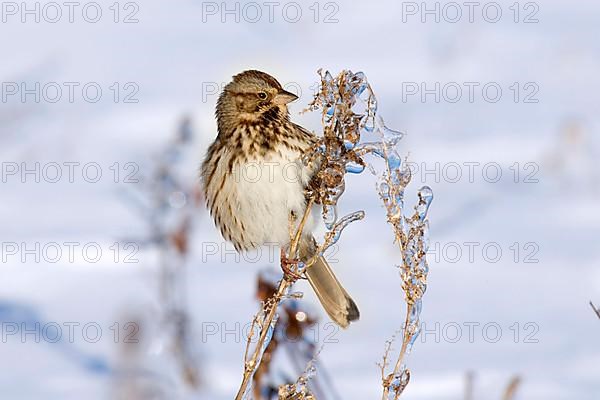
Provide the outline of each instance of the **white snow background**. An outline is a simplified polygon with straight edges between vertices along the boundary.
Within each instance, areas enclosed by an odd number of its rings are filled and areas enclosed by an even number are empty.
[[[477,12],[473,24],[465,16],[458,23],[421,21],[418,14],[402,22],[402,1],[336,1],[333,9],[321,1],[318,24],[309,1],[299,3],[304,14],[293,24],[282,17],[282,2],[270,23],[265,5],[258,23],[215,15],[202,15],[206,1],[139,1],[138,24],[113,23],[110,2],[100,2],[104,15],[98,24],[86,23],[77,13],[75,23],[21,22],[18,15],[0,23],[0,82],[98,82],[105,91],[101,102],[90,104],[77,97],[74,103],[9,99],[0,105],[0,158],[3,163],[98,162],[106,175],[114,162],[134,162],[146,169],[172,135],[183,113],[191,114],[197,141],[189,147],[184,176],[192,183],[205,150],[217,133],[213,115],[217,94],[205,93],[209,85],[227,83],[235,73],[252,68],[267,71],[292,88],[301,89],[301,98],[290,107],[293,120],[318,132],[319,115],[298,114],[311,99],[317,69],[365,71],[378,99],[387,126],[407,132],[399,147],[416,164],[499,163],[504,176],[496,183],[487,182],[476,167],[473,183],[464,174],[457,184],[431,175],[415,175],[405,201],[411,206],[422,183],[431,186],[435,196],[429,214],[432,245],[437,243],[448,252],[429,256],[430,271],[421,318],[430,332],[418,340],[408,361],[413,374],[404,399],[463,399],[466,371],[475,372],[475,400],[499,399],[511,375],[523,378],[516,399],[599,399],[600,389],[600,322],[587,302],[600,303],[600,207],[598,201],[600,26],[600,3],[590,0],[574,2],[539,1],[538,24],[513,23],[512,1],[499,1],[504,13],[500,23],[485,22]],[[79,257],[73,262],[48,263],[11,256],[0,267],[0,312],[4,335],[0,346],[0,399],[112,399],[120,346],[115,345],[110,327],[132,312],[151,318],[157,308],[157,261],[155,252],[142,250],[136,264],[114,263],[109,254],[93,265]],[[361,320],[345,331],[336,331],[320,356],[343,399],[366,399],[381,396],[379,369],[384,343],[404,322],[403,296],[397,271],[398,253],[374,187],[373,176],[350,176],[340,210],[366,209],[367,218],[344,231],[333,267],[361,308]],[[236,261],[234,254],[204,255],[206,243],[224,243],[205,211],[199,209],[186,280],[190,312],[202,359],[203,384],[197,393],[180,385],[173,364],[149,354],[144,366],[174,382],[176,398],[231,399],[241,380],[244,339],[233,335],[202,337],[203,326],[214,323],[231,330],[250,321],[257,308],[254,296],[256,272],[278,260]],[[146,226],[119,195],[129,184],[113,182],[108,174],[97,183],[39,182],[12,176],[0,184],[1,243],[98,242],[105,248],[124,237],[144,236]],[[478,90],[473,104],[464,98],[456,104],[413,96],[403,102],[403,82],[460,82],[499,82],[504,92],[497,104],[485,101]],[[84,339],[77,327],[73,343],[36,342],[35,336],[5,335],[6,322],[28,321],[98,323],[104,334],[97,344]],[[135,82],[139,87],[138,104],[113,103],[109,87],[114,83]],[[539,85],[538,103],[513,102],[512,83]],[[503,253],[496,263],[481,256],[485,243],[498,243]],[[574,146],[563,139],[565,123],[577,125],[582,138]],[[528,161],[538,166],[537,183],[523,183]],[[535,243],[537,263],[525,263],[526,243]],[[463,243],[478,242],[472,262]],[[461,244],[462,256],[453,263],[452,243]],[[510,167],[518,162],[522,174],[516,184]],[[300,283],[306,299],[318,309],[307,285]],[[497,342],[493,327],[484,335],[486,323],[502,329]],[[334,9],[337,23],[322,21]],[[521,249],[517,261],[511,247],[516,242]],[[467,324],[475,324],[472,341]],[[455,340],[458,325],[462,335]]]

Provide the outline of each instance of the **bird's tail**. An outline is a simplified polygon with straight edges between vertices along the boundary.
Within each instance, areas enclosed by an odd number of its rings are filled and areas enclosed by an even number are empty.
[[[339,327],[346,328],[351,321],[358,320],[360,314],[357,305],[342,286],[324,257],[320,256],[313,265],[306,269],[306,273],[308,280],[322,305],[329,316]],[[309,236],[302,240],[300,248],[300,257],[302,261],[306,261],[312,257],[316,250],[316,244],[313,237]]]

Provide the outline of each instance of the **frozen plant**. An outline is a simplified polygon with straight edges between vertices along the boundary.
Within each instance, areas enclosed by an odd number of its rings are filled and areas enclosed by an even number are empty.
[[[396,146],[402,137],[402,133],[389,129],[377,115],[377,101],[365,75],[361,72],[342,71],[335,78],[328,72],[319,71],[321,82],[320,89],[308,107],[308,111],[320,110],[323,134],[312,148],[304,154],[302,162],[315,167],[315,172],[306,193],[307,203],[306,212],[300,218],[298,228],[294,229],[296,221],[290,217],[290,245],[286,259],[298,259],[298,244],[313,204],[321,204],[323,221],[327,231],[313,258],[297,265],[295,275],[301,276],[329,247],[338,242],[344,229],[353,222],[364,219],[364,211],[359,210],[338,218],[337,205],[345,189],[345,178],[347,173],[361,173],[368,167],[374,172],[373,167],[364,160],[366,156],[374,155],[376,159],[382,159],[387,167],[378,184],[378,191],[387,210],[387,218],[394,230],[396,240],[400,247],[402,288],[406,294],[407,313],[403,334],[403,346],[394,371],[387,376],[383,376],[384,397],[398,398],[408,381],[411,373],[403,365],[404,356],[418,335],[419,317],[422,297],[426,287],[427,267],[425,256],[427,249],[427,211],[432,199],[432,190],[424,186],[419,192],[419,200],[411,217],[403,216],[404,207],[403,200],[405,187],[410,181],[410,173],[396,151]],[[290,274],[284,274],[274,294],[264,302],[260,310],[254,317],[248,338],[244,360],[244,375],[236,399],[241,400],[247,394],[250,381],[260,364],[264,353],[273,335],[279,304],[290,296],[289,291],[295,280]],[[293,385],[283,385],[280,389],[280,399],[311,399],[314,394],[308,393],[307,376]],[[373,136],[373,141],[361,140],[364,136]],[[250,348],[255,336],[259,336],[253,349]],[[387,354],[382,371],[387,366]]]

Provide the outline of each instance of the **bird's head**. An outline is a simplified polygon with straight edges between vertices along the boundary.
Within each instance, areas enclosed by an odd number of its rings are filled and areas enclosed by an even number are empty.
[[[287,104],[297,99],[296,95],[283,89],[280,83],[274,78],[268,74],[257,70],[248,70],[234,76],[232,81],[226,85],[218,100],[216,113],[219,125],[224,127],[247,123],[253,124],[274,122],[280,119],[288,119]]]

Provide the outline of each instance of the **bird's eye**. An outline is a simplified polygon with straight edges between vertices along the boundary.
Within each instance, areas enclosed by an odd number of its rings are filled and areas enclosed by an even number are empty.
[[[267,98],[267,94],[264,92],[259,92],[258,95],[259,98],[263,100],[265,100]]]

